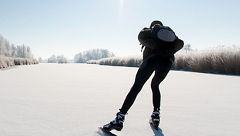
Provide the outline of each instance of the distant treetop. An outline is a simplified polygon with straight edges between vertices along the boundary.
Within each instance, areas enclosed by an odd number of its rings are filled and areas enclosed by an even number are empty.
[[[106,49],[92,49],[90,50],[86,50],[88,51],[81,52],[75,55],[74,60],[77,63],[86,63],[86,61],[91,60],[97,60],[103,58],[113,57],[115,56],[114,53],[111,52]]]

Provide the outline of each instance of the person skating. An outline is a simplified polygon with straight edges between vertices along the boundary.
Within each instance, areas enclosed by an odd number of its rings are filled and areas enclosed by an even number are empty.
[[[134,84],[133,85],[125,99],[122,106],[117,114],[115,119],[109,123],[103,126],[104,131],[110,131],[114,129],[118,131],[121,131],[123,127],[123,123],[126,115],[128,111],[134,102],[138,94],[141,90],[146,81],[147,81],[153,72],[155,71],[155,74],[152,80],[151,85],[153,101],[153,111],[151,116],[150,123],[157,129],[159,125],[160,121],[160,106],[161,96],[159,88],[159,84],[164,80],[172,66],[174,62],[174,54],[182,48],[184,44],[182,40],[177,37],[171,28],[163,25],[161,21],[156,20],[151,23],[150,28],[145,28],[141,30],[138,36],[138,40],[144,49],[143,54],[143,61],[138,70],[136,75]]]

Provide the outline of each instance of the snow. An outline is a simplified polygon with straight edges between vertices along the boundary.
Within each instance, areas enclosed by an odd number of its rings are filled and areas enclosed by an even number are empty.
[[[16,67],[5,70],[0,70],[0,136],[99,136],[98,127],[103,125],[114,119],[116,113],[121,106],[126,96],[134,81],[137,68],[121,67],[80,64],[38,64],[40,65],[22,66]],[[240,76],[230,76],[177,71],[170,71],[170,73],[160,86],[162,96],[161,111],[161,123],[159,132],[152,129],[148,123],[152,110],[152,102],[150,84],[151,79],[146,83],[129,112],[124,123],[124,129],[120,132],[112,131],[119,136],[131,136],[135,135],[140,136],[159,136],[163,135],[168,136],[216,136],[220,135],[231,136],[238,136],[240,133],[240,108],[239,103],[240,89]]]

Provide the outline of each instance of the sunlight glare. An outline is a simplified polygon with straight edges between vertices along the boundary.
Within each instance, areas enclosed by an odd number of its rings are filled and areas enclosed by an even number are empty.
[[[124,0],[120,0],[120,8],[122,8],[124,3]]]

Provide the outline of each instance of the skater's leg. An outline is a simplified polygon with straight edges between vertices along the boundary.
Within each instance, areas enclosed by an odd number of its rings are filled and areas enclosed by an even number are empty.
[[[154,61],[150,61],[150,59],[149,58],[147,62],[145,59],[142,64],[138,70],[137,75],[136,73],[135,81],[123,104],[121,110],[120,108],[120,112],[118,112],[116,117],[115,120],[114,120],[107,124],[103,126],[103,129],[107,131],[111,131],[113,129],[120,131],[123,127],[123,122],[126,114],[136,98],[137,94],[139,93],[142,88],[144,84],[151,75],[154,70]]]
[[[140,91],[144,84],[151,75],[154,69],[152,65],[154,64],[151,62],[147,62],[145,60],[138,70],[137,75],[136,73],[135,81],[123,104],[121,110],[120,108],[120,112],[118,112],[116,117],[115,120],[114,120],[107,124],[103,126],[103,129],[107,131],[111,131],[113,129],[120,131],[123,127],[123,122],[126,114],[136,98],[137,95]]]
[[[156,65],[155,74],[152,80],[151,85],[152,90],[153,100],[154,111],[158,111],[160,110],[161,94],[159,89],[159,85],[165,78],[171,68],[172,64],[172,62],[167,60],[159,60]]]
[[[126,114],[134,102],[138,94],[141,90],[146,81],[147,81],[153,72],[154,70],[154,64],[155,64],[153,60],[147,60],[149,61],[144,61],[138,70],[137,75],[136,73],[135,81],[130,91],[125,99],[125,100],[120,110],[122,112],[120,113]]]
[[[153,112],[151,116],[150,124],[152,124],[157,130],[160,122],[160,111],[159,113],[160,108],[161,96],[159,88],[159,84],[164,80],[172,65],[172,63],[171,61],[163,60],[158,60],[156,65],[155,74],[152,80],[151,85],[153,97],[153,104],[154,108]]]

